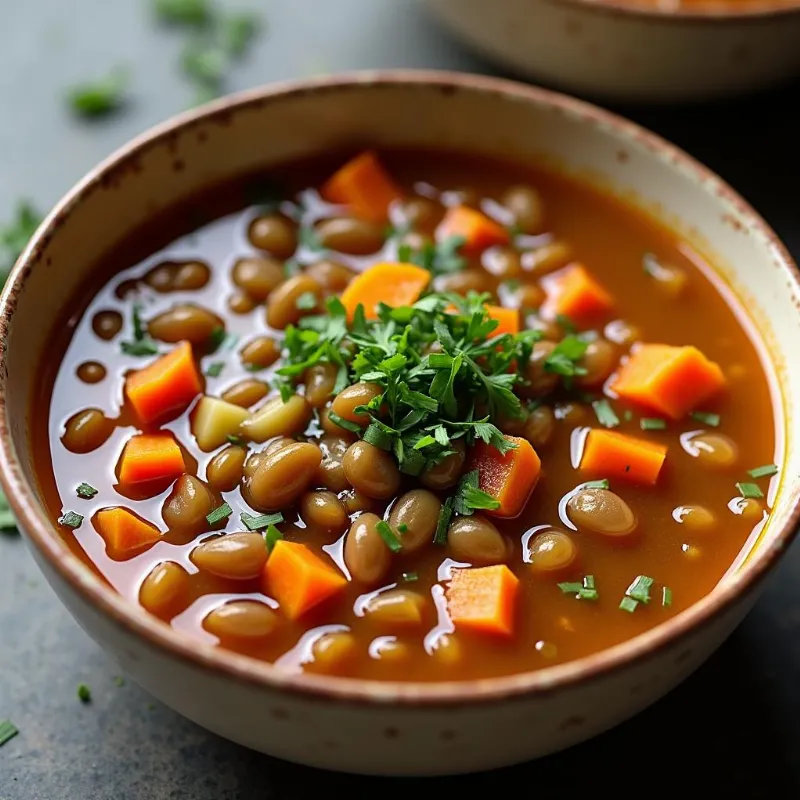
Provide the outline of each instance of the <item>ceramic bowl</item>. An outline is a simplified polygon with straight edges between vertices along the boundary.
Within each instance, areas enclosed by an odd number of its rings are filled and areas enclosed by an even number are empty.
[[[617,101],[658,102],[705,99],[756,89],[800,73],[800,4],[799,0],[696,0],[681,8],[677,0],[521,0],[422,0],[436,18],[464,41],[507,68],[572,92]]]
[[[271,86],[229,98],[176,118],[136,139],[94,170],[52,210],[12,273],[0,303],[0,476],[35,558],[59,597],[85,630],[143,687],[172,708],[221,736],[281,758],[327,768],[373,774],[429,774],[474,771],[527,760],[568,746],[607,729],[647,706],[691,673],[724,639],[747,612],[798,526],[800,447],[796,414],[800,404],[800,365],[793,348],[800,339],[800,281],[789,255],[762,219],[724,183],[686,155],[641,128],[584,103],[511,82],[458,74],[396,71],[325,78]],[[28,410],[37,379],[37,364],[48,346],[49,327],[104,253],[155,213],[227,178],[346,145],[446,147],[521,160],[539,159],[640,205],[669,223],[717,266],[721,280],[750,308],[775,385],[779,417],[785,417],[785,475],[773,503],[776,509],[752,556],[702,601],[649,633],[590,657],[531,673],[477,681],[422,684],[369,681],[286,673],[270,665],[186,637],[119,596],[69,551],[43,511],[28,439]]]

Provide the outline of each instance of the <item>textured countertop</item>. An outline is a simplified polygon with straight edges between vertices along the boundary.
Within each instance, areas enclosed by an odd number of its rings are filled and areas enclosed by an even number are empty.
[[[325,796],[398,796],[421,791],[423,796],[506,787],[531,797],[590,797],[609,790],[619,796],[666,797],[680,792],[693,798],[710,785],[717,794],[739,797],[800,796],[800,545],[793,547],[752,614],[712,659],[682,686],[641,716],[588,743],[530,765],[470,777],[409,782],[350,777],[293,766],[244,749],[213,736],[154,701],[134,684],[119,677],[118,669],[69,617],[39,574],[20,536],[0,534],[0,718],[12,718],[22,733],[0,749],[0,800],[159,800],[298,799]],[[44,210],[89,168],[132,135],[189,105],[193,95],[176,68],[181,41],[175,33],[154,29],[145,0],[7,0],[0,16],[0,221],[8,218],[18,197],[29,197]],[[355,68],[428,67],[494,72],[431,25],[414,0],[248,0],[262,8],[270,30],[235,74],[231,90],[273,80]],[[800,116],[797,84],[758,96],[696,108],[617,109],[677,143],[721,174],[764,214],[798,258],[800,254]],[[99,75],[120,62],[130,66],[133,102],[121,116],[91,126],[74,121],[65,111],[63,87]],[[93,702],[81,705],[75,691],[81,681],[92,686]]]

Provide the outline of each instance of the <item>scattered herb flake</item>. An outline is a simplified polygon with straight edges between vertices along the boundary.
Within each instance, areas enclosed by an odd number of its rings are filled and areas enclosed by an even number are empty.
[[[767,464],[769,465],[764,465],[748,470],[748,474],[755,479],[774,476],[778,473],[779,469],[776,464]]]
[[[220,377],[225,367],[225,362],[217,361],[218,362],[213,362],[207,367],[205,372],[206,376],[214,378]]]
[[[595,400],[591,405],[594,410],[600,424],[607,428],[615,428],[621,423],[618,417],[607,399]]]
[[[121,342],[121,350],[124,354],[134,356],[140,356],[157,355],[159,351],[157,344],[151,340],[145,340],[136,342]]]
[[[584,483],[581,488],[587,489],[591,488],[596,489],[609,489],[610,484],[608,479],[599,479],[590,481]]]
[[[640,418],[640,428],[643,430],[665,430],[667,426],[666,420],[659,418]]]
[[[631,410],[630,409],[626,409],[623,413],[623,419],[627,422],[631,421],[633,418],[633,414]]]
[[[491,495],[479,488],[479,470],[472,470],[464,475],[460,480],[454,506],[456,512],[461,515],[470,515],[477,510],[493,510],[500,507],[500,502]]]
[[[74,529],[78,528],[83,522],[84,518],[83,516],[72,511],[66,511],[58,520],[58,524]]]
[[[282,513],[278,512],[269,514],[253,515],[243,511],[240,515],[241,522],[248,530],[253,531],[262,530],[274,525],[281,524],[284,520]]]
[[[737,482],[736,486],[743,498],[752,499],[759,499],[765,497],[760,487],[756,484],[748,482]]]
[[[0,531],[11,531],[15,530],[17,524],[6,497],[4,493],[0,490]]]
[[[454,498],[448,497],[442,505],[439,516],[434,536],[434,543],[443,546],[447,544],[447,531],[453,514]]]
[[[556,323],[568,334],[575,334],[577,331],[577,327],[570,317],[564,314],[558,313],[555,318]]]
[[[15,737],[19,732],[18,728],[9,720],[0,720],[0,746],[2,746]]]
[[[695,411],[690,414],[692,419],[712,427],[718,427],[721,420],[720,415],[716,413],[699,411]]]
[[[264,535],[266,548],[271,553],[278,541],[284,538],[283,535],[275,525],[269,525]]]
[[[647,604],[650,602],[650,590],[654,582],[653,578],[643,575],[638,575],[625,592],[626,596],[630,597],[640,603]]]
[[[662,607],[670,607],[672,604],[672,591],[669,587],[665,586],[662,589]]]
[[[223,82],[228,70],[229,64],[228,54],[205,37],[190,40],[184,49],[181,60],[181,64],[185,75],[199,87],[215,93],[221,92]]]
[[[568,334],[556,346],[544,362],[544,370],[561,376],[570,380],[574,376],[586,375],[586,369],[578,364],[588,347],[588,343],[574,334]]]
[[[84,683],[80,683],[77,688],[77,695],[81,702],[87,703],[91,701],[91,690],[89,686]]]
[[[85,499],[91,499],[98,494],[98,490],[94,487],[87,483],[83,482],[76,487],[76,493],[78,497]]]
[[[28,200],[24,200],[17,203],[15,219],[4,225],[0,225],[0,286],[5,280],[8,273],[22,253],[41,222],[41,217]]]
[[[316,308],[318,300],[315,294],[309,291],[310,292],[305,292],[298,296],[295,302],[296,308],[300,310],[312,310]]]
[[[118,110],[123,106],[125,99],[125,90],[128,84],[129,77],[126,69],[118,67],[107,76],[99,80],[78,85],[70,89],[68,93],[68,102],[73,112],[79,116],[86,118],[97,118],[106,116]]]
[[[402,580],[405,582],[414,582],[419,580],[419,576],[417,572],[411,571],[413,572],[406,572],[402,573]]]
[[[634,613],[639,604],[638,601],[631,597],[626,595],[622,599],[619,605],[620,609],[630,613]]]
[[[402,550],[402,544],[396,533],[392,529],[390,525],[385,520],[380,520],[376,525],[376,530],[379,534],[386,545],[392,552],[397,553]]]
[[[401,534],[405,534],[408,530],[408,525],[405,523],[400,523],[397,527],[397,531]]]
[[[595,601],[599,599],[599,594],[596,588],[594,576],[588,575],[583,578],[581,582],[564,582],[556,584],[563,594],[574,594],[576,599],[582,600]]]
[[[245,54],[249,46],[258,34],[260,20],[256,14],[245,12],[227,14],[221,21],[221,37],[224,49],[232,58],[240,58]]]
[[[210,512],[206,517],[206,519],[209,525],[214,525],[228,518],[232,512],[231,506],[226,502]]]
[[[211,22],[212,16],[212,8],[210,0],[153,0],[154,11],[159,21],[170,24],[196,26],[204,26]]]
[[[226,435],[226,441],[231,444],[237,446],[245,447],[246,443],[245,439],[237,435],[233,434]]]
[[[364,430],[359,424],[345,419],[334,412],[329,411],[328,418],[330,421],[342,428],[351,432],[360,433]]]

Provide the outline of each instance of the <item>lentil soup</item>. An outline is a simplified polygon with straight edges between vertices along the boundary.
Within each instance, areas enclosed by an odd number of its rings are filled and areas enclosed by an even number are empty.
[[[531,670],[589,655],[658,625],[710,592],[767,521],[769,483],[777,473],[775,419],[767,376],[738,309],[698,252],[637,210],[563,175],[452,154],[397,151],[300,164],[215,189],[152,224],[109,255],[56,330],[32,412],[31,438],[48,511],[70,547],[117,591],[183,632],[290,669],[372,678],[428,681],[479,678]]]

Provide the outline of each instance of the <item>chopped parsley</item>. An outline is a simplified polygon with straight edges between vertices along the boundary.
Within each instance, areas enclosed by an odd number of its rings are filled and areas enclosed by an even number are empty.
[[[758,485],[750,482],[737,482],[736,486],[743,498],[750,499],[759,499],[764,497],[764,494]]]
[[[764,465],[748,470],[748,474],[753,478],[756,479],[773,476],[777,474],[779,470],[777,464],[767,464],[769,465]]]
[[[243,56],[252,42],[259,33],[260,21],[257,15],[246,12],[230,13],[222,19],[220,34],[224,50],[232,57],[237,58]]]
[[[6,497],[0,490],[0,530],[11,531],[15,530],[17,524]]]
[[[214,525],[228,518],[232,512],[231,506],[226,502],[210,512],[206,517],[206,519],[209,525]]]
[[[91,499],[98,494],[98,490],[94,487],[89,484],[84,482],[80,484],[76,489],[76,493],[78,497],[85,499]]]
[[[24,200],[17,203],[15,219],[4,225],[0,225],[0,287],[4,282],[9,272],[22,253],[41,222],[41,217],[29,202]]]
[[[72,511],[66,511],[58,520],[58,524],[74,529],[80,527],[84,520],[83,516]]]
[[[214,353],[221,349],[231,350],[235,346],[239,338],[236,334],[227,333],[224,327],[220,325],[213,329],[209,337],[206,347],[209,354]]]
[[[586,369],[578,364],[589,345],[586,341],[573,334],[569,334],[561,340],[547,357],[543,365],[546,372],[554,373],[563,377],[568,386],[574,376],[586,375]]]
[[[670,607],[672,604],[672,591],[669,587],[665,586],[662,589],[662,607]]]
[[[600,424],[607,428],[612,428],[616,427],[620,424],[620,420],[607,399],[594,400],[591,405],[594,410]]]
[[[410,572],[404,572],[401,577],[404,582],[414,582],[419,580],[419,576],[417,572],[414,571]]]
[[[225,362],[217,361],[218,362],[213,362],[206,368],[205,372],[206,376],[214,378],[220,377],[225,367]]]
[[[434,536],[434,543],[443,546],[447,544],[447,532],[454,509],[454,498],[448,497],[442,505],[440,511]]]
[[[577,328],[571,317],[560,313],[555,316],[556,323],[568,334],[574,334],[577,332]]]
[[[629,613],[633,613],[639,605],[638,601],[631,597],[626,595],[622,599],[619,604],[619,608]]]
[[[640,428],[643,430],[662,430],[666,429],[667,425],[665,420],[660,418],[640,418]]]
[[[590,481],[584,483],[581,488],[588,489],[609,489],[610,484],[608,479],[599,479]]]
[[[226,441],[233,445],[242,447],[246,446],[246,441],[241,437],[237,435],[233,434],[226,435]]]
[[[402,544],[400,539],[391,527],[386,521],[382,520],[376,524],[376,530],[386,545],[392,552],[397,553],[402,550]]]
[[[139,356],[156,355],[159,351],[156,342],[149,337],[146,326],[141,317],[141,306],[137,303],[133,305],[132,312],[133,341],[125,341],[121,342],[121,350],[125,355]]]
[[[125,92],[130,78],[126,70],[118,67],[105,77],[92,82],[78,85],[70,89],[68,93],[68,101],[73,113],[85,118],[97,118],[108,115],[118,110],[125,104]]]
[[[719,414],[710,412],[695,411],[690,414],[692,419],[712,427],[718,427],[721,419]]]
[[[284,538],[283,535],[275,525],[269,525],[264,535],[266,549],[271,553],[278,541]]]
[[[305,292],[298,296],[295,303],[296,308],[300,310],[312,310],[317,307],[318,301],[317,297],[314,293],[309,291],[310,292]]]
[[[428,270],[434,275],[448,274],[462,270],[466,264],[466,260],[458,253],[467,240],[462,236],[451,236],[438,243],[430,242],[416,250],[406,243],[398,247],[398,261],[415,264]]]
[[[301,246],[313,251],[320,251],[325,249],[320,240],[316,230],[311,226],[301,226],[298,230],[298,241]]]
[[[81,702],[86,703],[91,702],[91,690],[89,686],[84,683],[80,683],[77,688],[77,695]]]
[[[458,491],[454,499],[454,509],[460,516],[471,515],[477,510],[493,510],[500,507],[500,502],[491,495],[479,488],[479,474],[477,469],[464,474],[459,483]]]
[[[263,514],[257,516],[244,512],[240,514],[241,523],[250,531],[258,531],[278,524],[284,521],[283,515],[279,512],[268,514]]]
[[[9,720],[0,720],[0,746],[2,746],[15,737],[19,732],[18,728]]]
[[[212,16],[212,9],[210,0],[153,0],[154,11],[159,21],[170,24],[180,25],[203,26],[211,22]]]
[[[334,412],[329,411],[328,415],[328,419],[336,425],[344,429],[354,433],[361,433],[364,429],[358,423],[345,419]]]
[[[583,578],[581,582],[562,582],[557,584],[558,588],[565,594],[573,594],[577,600],[584,600],[595,601],[599,599],[599,595],[597,591],[594,576],[588,575]]]
[[[626,590],[625,595],[633,599],[639,603],[648,604],[650,601],[650,590],[654,582],[653,578],[643,575],[638,575]]]
[[[204,100],[212,99],[222,92],[223,83],[229,67],[228,55],[221,47],[207,41],[206,37],[191,39],[184,49],[181,59],[182,68],[185,74],[196,86],[200,90],[204,91]]]

